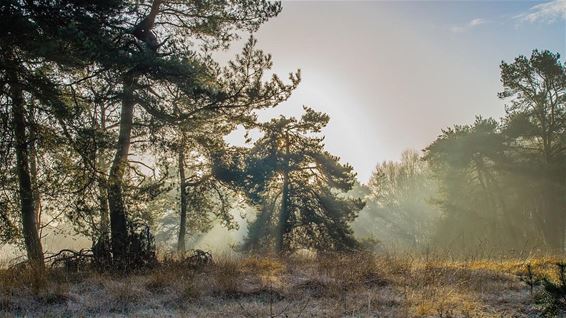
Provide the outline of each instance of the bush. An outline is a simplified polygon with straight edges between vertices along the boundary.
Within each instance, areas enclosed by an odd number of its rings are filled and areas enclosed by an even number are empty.
[[[543,290],[536,297],[537,304],[541,305],[543,309],[543,315],[549,317],[554,317],[559,316],[561,317],[566,314],[566,263],[560,262],[556,264],[558,277],[555,282],[547,277],[543,277],[542,280]]]

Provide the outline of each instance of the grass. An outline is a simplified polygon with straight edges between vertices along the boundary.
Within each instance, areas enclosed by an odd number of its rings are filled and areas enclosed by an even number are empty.
[[[422,258],[409,255],[374,255],[366,253],[348,254],[307,255],[282,258],[267,256],[219,256],[210,264],[197,268],[188,266],[173,255],[165,256],[159,268],[125,276],[119,276],[92,272],[70,273],[57,269],[47,272],[42,288],[33,288],[37,274],[26,270],[0,269],[0,316],[132,316],[257,317],[537,317],[541,311],[536,305],[527,285],[520,280],[528,263],[537,274],[552,278],[555,273],[553,265],[558,259],[547,257],[521,259],[456,261],[437,258]]]

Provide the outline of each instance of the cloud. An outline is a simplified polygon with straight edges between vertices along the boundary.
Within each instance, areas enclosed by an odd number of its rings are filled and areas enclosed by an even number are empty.
[[[557,20],[566,20],[566,0],[554,0],[536,5],[532,6],[529,11],[514,17],[524,22],[531,22],[529,23],[542,22],[551,23]]]
[[[484,24],[487,22],[483,19],[481,18],[477,18],[475,19],[474,19],[469,22],[469,26],[472,27],[478,26],[482,24]]]
[[[470,21],[466,24],[465,25],[453,26],[450,28],[451,32],[455,33],[459,33],[467,31],[487,23],[486,19],[480,18],[475,18]]]

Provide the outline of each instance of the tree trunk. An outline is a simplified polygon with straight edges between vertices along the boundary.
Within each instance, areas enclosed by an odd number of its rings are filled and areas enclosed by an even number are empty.
[[[97,176],[98,198],[100,209],[100,216],[99,233],[96,233],[96,236],[101,236],[99,235],[107,236],[110,232],[109,207],[108,202],[108,180],[107,176],[108,168],[108,163],[104,157],[103,148],[99,149],[97,144],[96,157],[96,171],[94,172]],[[95,129],[105,132],[107,131],[106,122],[106,107],[103,105],[100,106],[100,118],[98,119],[94,116],[93,120]],[[95,236],[95,241],[99,238]]]
[[[186,182],[184,162],[185,158],[184,145],[181,145],[179,151],[179,156],[178,160],[180,181],[180,224],[178,238],[178,243],[177,248],[178,252],[184,252],[185,250],[186,221],[187,213],[187,197]]]
[[[21,213],[22,227],[27,255],[32,267],[42,271],[44,268],[44,263],[43,252],[36,222],[36,210],[30,170],[29,157],[29,143],[26,137],[26,126],[23,93],[22,89],[18,84],[17,74],[9,73],[11,83],[10,87],[11,91],[13,118],[13,124],[15,140],[15,149],[18,179],[19,183],[19,193],[21,208]]]
[[[100,234],[105,235],[109,234],[109,227],[110,223],[109,216],[108,191],[107,190],[108,184],[105,176],[100,176],[98,183],[98,189],[99,193],[98,198],[100,206]]]
[[[123,88],[122,105],[120,119],[119,135],[115,154],[110,171],[108,182],[108,201],[109,205],[112,248],[113,260],[118,267],[126,267],[126,263],[128,238],[126,208],[123,196],[123,179],[128,163],[128,157],[131,140],[131,133],[133,118],[133,113],[135,104],[133,96],[134,77],[128,74],[123,81]]]
[[[109,228],[110,223],[109,218],[108,191],[108,185],[107,174],[108,164],[104,158],[104,155],[102,151],[98,150],[97,153],[97,168],[99,176],[98,179],[98,183],[100,211],[101,222],[100,227],[100,231],[102,235],[107,235],[110,233]],[[105,132],[107,128],[106,125],[106,108],[102,104],[100,111],[100,119],[99,128]]]
[[[284,238],[287,231],[288,225],[287,227],[289,214],[288,211],[288,196],[289,192],[288,187],[289,189],[288,180],[288,173],[286,170],[283,174],[283,183],[282,198],[280,216],[279,214],[278,228],[276,240],[276,253],[281,253],[285,250],[284,242]]]
[[[42,226],[41,228],[41,197],[38,184],[38,178],[37,157],[36,144],[35,140],[36,136],[32,129],[30,129],[30,145],[29,149],[30,167],[30,172],[33,191],[34,208],[34,212],[36,220],[36,225],[38,232],[41,239]]]
[[[283,169],[283,183],[281,203],[281,209],[278,222],[276,237],[276,253],[281,253],[285,250],[284,238],[288,231],[288,225],[289,213],[288,208],[289,186],[289,141],[288,135],[286,133],[285,140],[285,165]]]
[[[132,70],[124,75],[123,82],[122,109],[121,109],[119,135],[115,154],[110,171],[108,183],[108,199],[110,214],[111,241],[114,265],[125,270],[127,266],[128,241],[126,208],[123,195],[123,179],[128,163],[128,157],[131,140],[131,131],[132,127],[134,106],[135,106],[134,94],[136,78]],[[133,35],[140,40],[146,43],[151,50],[157,50],[157,39],[152,31],[157,14],[162,0],[154,0],[150,12],[147,17],[140,22],[133,30]]]

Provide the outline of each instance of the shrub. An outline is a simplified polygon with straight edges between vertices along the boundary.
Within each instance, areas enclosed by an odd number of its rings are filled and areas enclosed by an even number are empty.
[[[543,291],[536,296],[536,303],[543,307],[543,315],[549,317],[562,316],[566,314],[566,263],[560,262],[556,264],[558,277],[555,282],[547,277],[543,277],[542,279]]]

